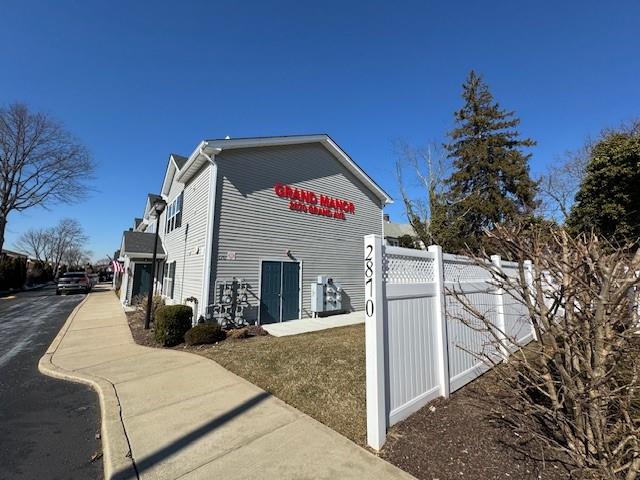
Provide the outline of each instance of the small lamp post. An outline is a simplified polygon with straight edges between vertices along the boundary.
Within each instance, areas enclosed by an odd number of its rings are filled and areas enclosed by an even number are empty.
[[[151,275],[151,284],[148,295],[146,315],[144,325],[144,329],[149,329],[150,327],[151,312],[153,300],[155,272],[156,268],[157,247],[159,236],[160,217],[166,206],[166,201],[159,197],[154,203],[153,207],[156,218],[156,226],[154,240],[154,244],[152,260]]]

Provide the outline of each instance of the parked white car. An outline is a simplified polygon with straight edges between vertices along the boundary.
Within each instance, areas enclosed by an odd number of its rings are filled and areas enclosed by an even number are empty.
[[[88,274],[84,272],[66,272],[58,280],[56,294],[59,295],[63,293],[76,292],[89,293],[92,287],[92,281]]]

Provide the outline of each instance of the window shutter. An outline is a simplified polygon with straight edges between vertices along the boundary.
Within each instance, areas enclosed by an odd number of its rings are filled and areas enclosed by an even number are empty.
[[[171,263],[170,273],[171,277],[170,298],[173,299],[174,297],[174,289],[175,277],[176,263],[175,261]]]
[[[179,196],[177,201],[176,228],[182,227],[181,226],[182,215],[183,205],[183,191]]]

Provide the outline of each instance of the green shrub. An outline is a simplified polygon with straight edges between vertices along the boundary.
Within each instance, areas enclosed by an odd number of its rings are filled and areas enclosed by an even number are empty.
[[[27,269],[26,262],[26,258],[20,257],[15,258],[4,255],[0,255],[0,290],[19,289],[25,285]]]
[[[225,332],[217,322],[209,322],[197,325],[187,331],[184,336],[185,342],[189,345],[212,344],[224,340],[226,336]]]
[[[44,263],[45,262],[37,261],[27,270],[26,284],[30,286],[35,285],[46,283],[53,279],[53,271],[51,266]]]
[[[185,305],[166,305],[158,308],[156,312],[155,325],[155,340],[160,344],[164,346],[171,346],[176,345],[184,341],[184,334],[191,328],[192,308]]]

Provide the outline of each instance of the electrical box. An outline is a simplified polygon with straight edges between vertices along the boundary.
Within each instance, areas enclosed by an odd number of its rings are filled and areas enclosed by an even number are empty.
[[[332,278],[327,276],[318,276],[316,282],[311,284],[311,311],[315,313],[324,313],[339,312],[343,310],[342,303],[342,288],[340,284],[334,282]]]

